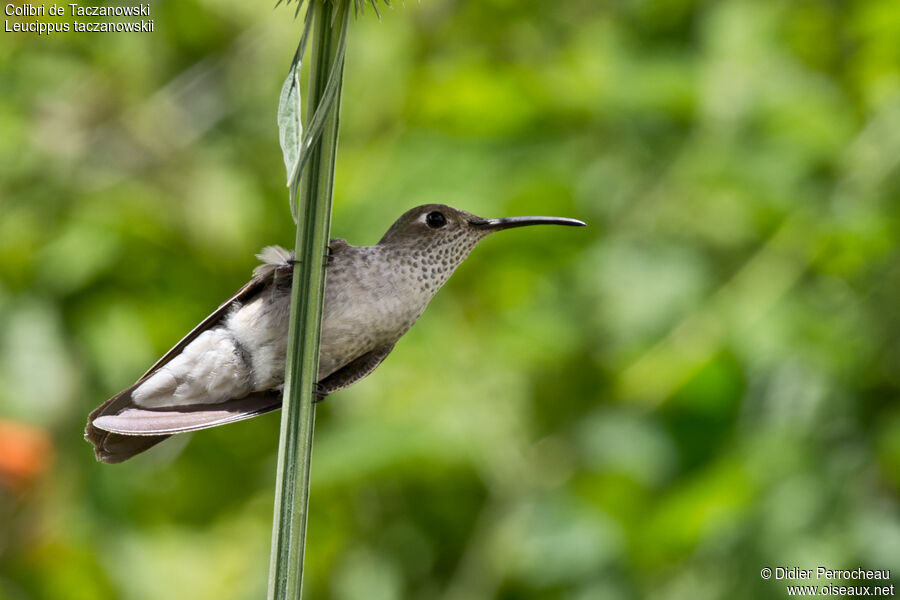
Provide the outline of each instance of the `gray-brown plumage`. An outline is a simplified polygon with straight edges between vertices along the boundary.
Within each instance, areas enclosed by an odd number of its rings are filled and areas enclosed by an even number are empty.
[[[184,338],[135,383],[90,413],[84,437],[94,445],[98,461],[118,463],[152,446],[173,434],[211,427],[255,416],[279,408],[283,383],[294,256],[281,247],[266,247],[258,257],[264,262],[254,270],[252,279]],[[400,217],[375,246],[357,247],[337,238],[329,243],[317,389],[320,396],[347,387],[372,372],[422,313],[430,300],[479,241],[496,230],[539,224],[585,225],[578,220],[550,217],[521,217],[487,220],[449,206],[432,204],[414,208]]]

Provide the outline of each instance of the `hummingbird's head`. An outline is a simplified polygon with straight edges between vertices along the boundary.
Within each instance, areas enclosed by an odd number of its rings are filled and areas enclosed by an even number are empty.
[[[527,225],[552,224],[583,226],[583,222],[572,219],[549,217],[516,217],[501,219],[485,219],[464,211],[440,204],[428,204],[411,209],[401,216],[377,244],[395,256],[397,272],[408,278],[423,295],[422,310],[434,293],[441,287],[479,241],[494,231]]]
[[[558,217],[515,217],[495,219],[484,219],[473,214],[442,204],[427,204],[411,209],[405,213],[392,225],[379,242],[380,245],[407,245],[422,248],[453,246],[464,248],[466,253],[488,234],[500,230],[531,225],[550,224],[573,226],[585,226],[583,222],[578,220]]]

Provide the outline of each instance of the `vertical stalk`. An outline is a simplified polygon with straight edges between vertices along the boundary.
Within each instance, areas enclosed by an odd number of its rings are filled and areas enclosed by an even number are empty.
[[[313,146],[300,186],[299,215],[295,248],[297,261],[294,267],[291,311],[283,401],[268,596],[268,600],[296,600],[301,598],[311,459],[315,413],[314,390],[317,381],[318,361],[325,278],[325,259],[329,234],[340,103],[340,90],[327,118],[321,137]],[[341,5],[327,0],[310,0],[313,12],[312,51],[306,117],[307,124],[321,103],[330,71],[338,49],[340,22],[332,17]],[[336,67],[342,70],[342,61]]]

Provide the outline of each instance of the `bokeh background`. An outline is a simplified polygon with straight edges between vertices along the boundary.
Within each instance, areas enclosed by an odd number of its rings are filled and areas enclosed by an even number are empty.
[[[356,244],[373,244],[401,212],[424,202],[445,202],[484,216],[547,214],[582,218],[589,229],[536,228],[500,233],[479,246],[385,363],[365,381],[328,399],[318,410],[306,586],[310,599],[696,599],[785,597],[784,582],[762,582],[761,567],[889,568],[900,574],[900,5],[894,0],[623,0],[619,1],[423,0],[369,14],[351,24],[332,233]],[[264,597],[268,566],[279,414],[175,439],[122,466],[98,465],[81,434],[87,411],[129,383],[247,279],[262,245],[294,241],[275,122],[277,98],[301,28],[291,8],[241,0],[153,1],[153,34],[0,34],[0,599],[254,599]]]

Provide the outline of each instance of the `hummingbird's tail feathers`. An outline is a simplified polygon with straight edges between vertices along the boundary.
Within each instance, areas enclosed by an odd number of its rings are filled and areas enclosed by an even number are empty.
[[[240,399],[217,404],[196,405],[163,409],[146,409],[134,406],[130,406],[115,414],[108,414],[95,418],[92,423],[95,428],[114,434],[133,436],[155,436],[176,434],[208,428],[250,418],[276,409],[281,406],[281,393],[272,391],[255,393]]]

